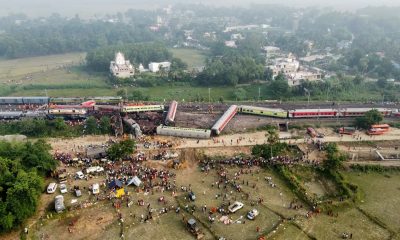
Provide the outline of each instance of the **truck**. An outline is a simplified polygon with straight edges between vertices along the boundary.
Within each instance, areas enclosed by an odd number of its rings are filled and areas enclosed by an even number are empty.
[[[198,227],[195,219],[192,218],[187,221],[186,226],[189,231],[190,232],[199,240],[204,238],[204,234],[202,232]]]
[[[55,198],[55,209],[57,213],[61,213],[64,209],[65,211],[64,198],[62,195],[57,195]]]

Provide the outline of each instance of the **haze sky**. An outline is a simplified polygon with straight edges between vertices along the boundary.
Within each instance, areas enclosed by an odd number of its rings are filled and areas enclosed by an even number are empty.
[[[352,10],[369,6],[400,6],[400,0],[313,0],[288,0],[284,1],[278,0],[197,0],[193,1],[187,0],[153,0],[149,1],[137,0],[120,0],[116,1],[106,0],[71,0],[65,1],[43,0],[14,0],[11,2],[8,0],[0,0],[0,15],[7,15],[10,13],[24,13],[29,16],[46,16],[56,12],[66,16],[72,16],[76,14],[89,17],[98,14],[100,15],[110,13],[123,12],[130,8],[149,9],[153,9],[165,6],[169,4],[182,3],[200,3],[209,5],[228,6],[237,5],[244,6],[252,3],[271,4],[281,4],[296,7],[332,7],[341,10]]]

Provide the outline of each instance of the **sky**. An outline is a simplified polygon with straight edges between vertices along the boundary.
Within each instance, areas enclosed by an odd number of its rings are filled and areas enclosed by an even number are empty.
[[[305,7],[309,6],[328,7],[333,7],[340,10],[356,10],[354,9],[370,6],[400,6],[400,0],[284,0],[220,0],[176,0],[119,0],[115,1],[109,0],[48,0],[0,0],[0,15],[7,15],[10,13],[25,13],[26,15],[35,17],[42,16],[47,16],[55,12],[59,13],[64,16],[71,16],[78,14],[81,16],[91,17],[96,14],[103,15],[108,13],[123,12],[130,8],[149,9],[159,8],[171,4],[179,2],[184,3],[201,3],[209,5],[228,6],[236,5],[245,6],[251,3],[274,4],[282,4],[295,7]]]

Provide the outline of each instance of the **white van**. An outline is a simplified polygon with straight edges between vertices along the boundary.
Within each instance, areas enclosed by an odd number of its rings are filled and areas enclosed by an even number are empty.
[[[77,173],[76,171],[75,178],[78,179],[84,179],[85,176],[84,175],[82,171],[78,171]]]
[[[57,184],[53,182],[49,184],[47,188],[47,193],[48,193],[50,194],[55,192],[57,188]]]
[[[98,188],[100,188],[98,183],[94,183],[96,184],[93,184],[92,189],[93,194],[99,194],[100,193],[100,189]]]
[[[64,209],[65,211],[64,201],[64,197],[61,195],[59,195],[55,197],[55,209],[57,213],[61,213]]]
[[[232,213],[236,212],[237,211],[243,207],[245,205],[242,203],[237,201],[235,202],[228,207],[228,210]]]

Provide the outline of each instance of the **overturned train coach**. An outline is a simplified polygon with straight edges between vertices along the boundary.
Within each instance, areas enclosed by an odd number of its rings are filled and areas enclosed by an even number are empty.
[[[212,127],[211,129],[214,134],[219,135],[230,121],[236,114],[238,111],[238,106],[236,105],[231,105],[221,117]]]
[[[211,131],[208,129],[203,129],[185,128],[173,127],[161,125],[157,127],[157,134],[160,135],[171,136],[189,138],[206,139],[211,137]]]
[[[176,101],[172,101],[170,105],[169,106],[169,107],[165,121],[166,126],[167,125],[171,125],[170,124],[174,123],[176,114],[177,108],[178,103]]]

